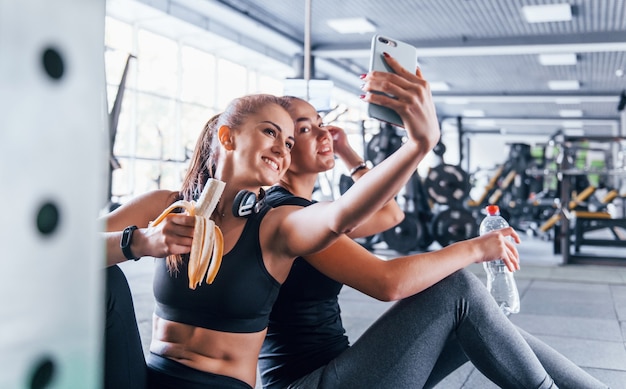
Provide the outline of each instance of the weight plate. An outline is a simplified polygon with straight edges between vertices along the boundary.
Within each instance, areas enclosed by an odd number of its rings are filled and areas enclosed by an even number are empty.
[[[408,253],[417,247],[418,243],[418,236],[423,233],[423,226],[415,216],[410,214],[406,214],[404,220],[397,225],[383,232],[382,235],[384,240],[390,249],[394,250],[401,253]]]
[[[375,166],[401,147],[403,142],[402,137],[394,133],[390,133],[390,130],[383,131],[381,128],[381,132],[373,136],[371,140],[368,143],[366,149],[366,155],[368,160]]]
[[[443,247],[447,246],[453,243],[478,236],[479,226],[476,220],[470,211],[459,208],[449,208],[438,213],[433,220],[432,231],[435,240]]]
[[[469,175],[458,166],[446,164],[442,164],[430,169],[424,181],[424,185],[429,196],[435,203],[440,204],[461,206],[462,202],[468,197],[471,189],[471,185],[469,179]]]

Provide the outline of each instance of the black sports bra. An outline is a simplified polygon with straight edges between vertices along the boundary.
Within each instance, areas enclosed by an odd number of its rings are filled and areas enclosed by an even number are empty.
[[[272,306],[277,297],[280,285],[269,273],[264,265],[259,239],[259,225],[270,207],[266,205],[259,212],[250,215],[239,239],[231,251],[224,256],[218,273],[213,283],[209,285],[204,282],[194,290],[188,288],[187,261],[183,261],[178,273],[170,274],[165,259],[158,259],[154,275],[153,290],[156,301],[155,315],[164,319],[219,331],[239,333],[248,333],[259,332],[267,327]]]

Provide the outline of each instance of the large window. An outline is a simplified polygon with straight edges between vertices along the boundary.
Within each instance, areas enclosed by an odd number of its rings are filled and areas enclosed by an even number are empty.
[[[250,93],[268,93],[278,95],[283,93],[283,80],[294,75],[286,74],[282,79],[262,72],[252,63],[237,63],[210,52],[175,41],[163,35],[107,17],[105,27],[105,58],[108,106],[111,111],[119,90],[126,63],[131,54],[117,127],[113,153],[120,166],[113,171],[111,197],[112,202],[124,202],[128,197],[158,188],[178,190],[197,138],[207,120],[226,106],[233,98]],[[332,103],[341,114],[335,123],[347,131],[356,149],[362,151],[363,127],[373,126],[364,116],[364,107],[357,97],[334,88]],[[336,165],[341,172],[345,169],[340,163]]]
[[[123,103],[119,116],[113,153],[120,167],[114,170],[112,176],[112,201],[123,202],[127,197],[157,188],[175,189],[179,187],[197,138],[205,122],[228,103],[232,98],[267,87],[272,87],[274,94],[280,82],[248,70],[245,65],[232,63],[202,50],[177,42],[162,35],[107,17],[105,35],[106,54],[105,59],[107,82],[107,100],[110,113],[120,88],[120,84],[128,57],[132,54],[124,86]]]

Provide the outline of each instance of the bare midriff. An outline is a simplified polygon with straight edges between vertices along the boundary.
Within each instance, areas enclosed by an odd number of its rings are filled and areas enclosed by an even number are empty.
[[[170,321],[154,316],[152,341],[150,347],[151,352],[173,360],[197,370],[230,377],[243,381],[254,387],[256,382],[256,371],[259,352],[267,330],[253,333],[230,333],[207,329]]]

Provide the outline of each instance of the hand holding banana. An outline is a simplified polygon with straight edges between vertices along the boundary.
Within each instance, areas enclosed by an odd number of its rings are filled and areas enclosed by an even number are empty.
[[[220,228],[210,218],[220,198],[225,186],[224,182],[211,178],[207,182],[198,200],[194,201],[179,200],[171,205],[160,214],[150,225],[155,226],[164,220],[166,216],[178,208],[184,208],[187,214],[195,217],[194,237],[189,259],[188,268],[189,288],[194,289],[201,284],[205,274],[207,284],[211,284],[215,278],[220,267],[223,254],[223,235]]]

